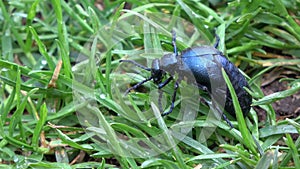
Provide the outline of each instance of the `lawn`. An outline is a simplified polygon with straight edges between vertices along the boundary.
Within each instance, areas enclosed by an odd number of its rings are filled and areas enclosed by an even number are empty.
[[[169,168],[208,168],[277,169],[300,168],[300,79],[300,2],[291,0],[243,0],[222,1],[218,0],[191,1],[185,0],[154,1],[136,0],[122,1],[54,0],[48,1],[34,0],[0,1],[0,45],[0,168]],[[197,46],[213,46],[220,37],[218,48],[241,72],[250,86],[243,89],[252,96],[251,111],[247,114],[242,113],[238,95],[229,79],[234,75],[223,72],[217,75],[225,79],[220,85],[228,86],[233,102],[234,114],[224,112],[230,123],[221,118],[222,105],[216,105],[210,94],[190,84],[190,79],[184,78],[179,82],[172,113],[162,117],[161,113],[170,109],[176,79],[180,78],[178,74],[159,91],[152,79],[127,93],[127,89],[151,76],[146,67],[151,67],[152,61],[175,51],[172,42],[172,31],[176,32],[176,43],[179,55],[187,48]],[[126,62],[120,63],[120,60],[132,60],[144,66],[139,66]],[[171,72],[167,72],[166,80]]]

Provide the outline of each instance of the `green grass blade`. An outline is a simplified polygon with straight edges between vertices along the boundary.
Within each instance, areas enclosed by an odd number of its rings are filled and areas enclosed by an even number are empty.
[[[67,37],[68,37],[66,29],[63,18],[62,10],[61,5],[61,1],[59,0],[52,0],[52,2],[56,16],[57,22],[57,31],[59,40],[62,44],[64,47],[65,51],[69,51],[69,46]],[[68,55],[68,52],[65,53]]]
[[[78,15],[75,10],[74,10],[64,1],[59,2],[61,3],[61,5],[66,12],[76,21],[82,26],[82,28],[91,33],[93,33],[94,32],[92,28],[85,22],[85,20]]]
[[[45,103],[41,106],[40,111],[40,115],[38,121],[34,130],[34,132],[32,138],[32,144],[30,144],[34,147],[38,147],[39,137],[41,133],[43,128],[46,121],[48,111]]]
[[[29,25],[29,29],[38,45],[40,53],[44,56],[50,69],[50,70],[54,70],[55,69],[55,65],[52,59],[47,52],[47,49],[45,45],[43,44],[34,28],[30,26]]]
[[[13,136],[13,135],[15,132],[17,124],[21,124],[20,123],[22,119],[22,115],[24,112],[25,107],[27,104],[27,99],[37,91],[39,90],[36,88],[34,89],[33,89],[27,93],[25,97],[23,98],[20,104],[20,106],[18,106],[16,110],[12,116],[11,115],[11,119],[9,127],[9,136]]]
[[[256,105],[269,104],[281,99],[285,98],[294,94],[300,91],[300,82],[296,83],[295,83],[291,86],[292,87],[288,89],[283,91],[273,93],[269,95],[264,97],[261,99],[257,101],[252,104],[254,106]]]
[[[72,147],[82,150],[86,151],[90,151],[93,150],[93,147],[89,145],[82,145],[75,142],[77,141],[75,141],[69,137],[61,131],[57,129],[55,130],[57,131],[59,138],[63,139],[62,140],[64,144],[65,143]]]
[[[298,150],[295,144],[294,143],[292,138],[290,134],[286,134],[286,143],[289,147],[292,155],[295,166],[295,168],[300,168],[300,162]]]
[[[177,0],[177,2],[181,7],[188,15],[190,19],[191,19],[193,23],[196,27],[200,31],[202,36],[204,37],[206,41],[211,41],[213,38],[212,34],[208,31],[209,30],[205,28],[203,21],[201,21],[200,16],[194,11],[186,4],[181,0]]]
[[[289,162],[290,162],[292,157],[293,157],[292,152],[293,154],[293,151],[289,151],[284,157],[281,162],[280,164],[280,168],[281,167],[287,166]],[[300,145],[300,138],[299,136],[295,142],[296,149],[297,147],[299,150]],[[293,144],[292,142],[291,144]]]
[[[57,45],[59,50],[59,55],[61,56],[62,60],[62,64],[64,69],[63,70],[64,74],[67,78],[71,78],[72,76],[72,69],[71,71],[72,67],[71,69],[70,59],[68,53],[66,52],[67,50],[65,49],[65,45],[64,45],[58,40],[56,40]]]
[[[26,48],[21,36],[18,31],[14,26],[13,20],[10,18],[10,14],[8,13],[7,9],[4,4],[3,2],[5,1],[0,1],[0,5],[1,11],[3,16],[10,26],[10,28],[20,47],[24,52],[26,55],[32,66],[36,64],[36,61],[32,55],[32,54],[27,51],[26,52]]]
[[[236,114],[237,119],[238,123],[238,126],[244,140],[245,145],[257,156],[258,156],[258,154],[256,150],[254,141],[246,125],[244,116],[243,116],[239,102],[234,89],[232,85],[228,76],[223,68],[222,69],[222,73],[225,81],[229,89],[233,103]]]
[[[271,151],[267,151],[260,159],[258,163],[255,168],[256,169],[268,169],[270,166],[274,157],[274,153]]]
[[[175,141],[172,136],[163,119],[161,116],[160,112],[156,106],[153,102],[151,102],[151,106],[154,112],[156,118],[158,122],[158,124],[163,131],[163,136],[165,139],[167,143],[171,148],[172,146],[172,152],[175,158],[178,163],[179,167],[182,169],[187,168],[186,164],[184,163],[182,153],[177,146],[176,147]]]

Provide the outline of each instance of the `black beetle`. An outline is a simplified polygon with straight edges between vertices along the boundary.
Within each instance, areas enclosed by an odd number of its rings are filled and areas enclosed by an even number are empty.
[[[211,82],[216,83],[222,83],[223,79],[221,72],[221,68],[224,68],[235,90],[243,113],[245,116],[250,111],[252,100],[251,95],[243,88],[245,87],[249,88],[248,84],[245,78],[234,64],[227,59],[217,48],[219,43],[219,37],[216,35],[216,42],[213,47],[211,46],[200,46],[184,49],[179,56],[176,45],[176,35],[174,31],[172,31],[172,43],[174,51],[173,53],[164,55],[161,59],[154,59],[151,68],[149,68],[139,64],[132,60],[120,60],[120,62],[128,62],[133,64],[138,67],[151,72],[151,76],[148,78],[127,89],[125,93],[126,94],[142,85],[145,82],[152,80],[158,85],[158,89],[160,89],[167,85],[173,78],[176,72],[178,75],[178,79],[174,85],[174,91],[171,104],[169,111],[162,113],[162,117],[172,112],[176,96],[179,81],[183,80],[184,72],[188,71],[192,73],[196,82],[197,87],[208,92],[210,95],[212,92],[212,86]],[[226,98],[224,109],[230,114],[235,115],[233,103],[227,86],[223,92]],[[167,72],[171,76],[164,81],[162,81]],[[227,123],[232,127],[232,125],[223,113],[222,114]],[[218,92],[213,92],[216,94],[214,98],[218,98]],[[160,93],[159,100],[162,98]]]

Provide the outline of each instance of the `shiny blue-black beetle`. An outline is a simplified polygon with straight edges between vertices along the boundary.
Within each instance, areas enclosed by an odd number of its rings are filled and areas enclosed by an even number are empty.
[[[160,89],[167,85],[170,81],[174,80],[174,75],[178,73],[178,78],[174,84],[174,91],[171,104],[170,109],[162,114],[162,117],[172,112],[174,108],[174,104],[179,83],[182,79],[189,81],[189,78],[183,78],[187,72],[192,72],[195,85],[200,89],[206,91],[218,101],[219,95],[224,95],[225,103],[224,108],[229,114],[235,115],[235,112],[231,96],[227,87],[221,92],[211,90],[218,90],[215,84],[221,83],[225,83],[221,72],[221,68],[224,68],[234,88],[238,98],[243,114],[247,115],[250,110],[252,101],[252,96],[243,88],[245,87],[249,88],[248,84],[245,78],[234,64],[227,59],[217,48],[219,43],[219,37],[216,35],[216,43],[212,46],[200,46],[184,49],[179,55],[176,46],[176,35],[174,31],[172,31],[172,43],[174,51],[172,53],[164,55],[161,59],[154,59],[151,68],[149,68],[139,64],[132,60],[120,60],[120,62],[128,62],[133,64],[138,67],[151,72],[151,76],[148,78],[127,89],[125,93],[126,94],[132,90],[136,89],[147,81],[153,80],[154,83],[158,85],[158,89]],[[230,126],[233,126],[222,112],[223,117]],[[164,81],[161,80],[169,73],[169,77]],[[161,110],[161,104],[160,102],[162,95],[160,91],[159,102]]]

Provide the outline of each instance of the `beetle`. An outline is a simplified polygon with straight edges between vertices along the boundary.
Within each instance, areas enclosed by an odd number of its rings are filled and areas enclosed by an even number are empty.
[[[226,58],[222,52],[217,49],[220,40],[216,34],[216,43],[212,46],[199,46],[188,48],[178,53],[176,45],[176,35],[175,31],[172,31],[172,39],[173,53],[166,54],[160,59],[153,59],[151,68],[146,67],[132,60],[120,60],[120,62],[127,62],[147,71],[151,72],[151,76],[131,87],[126,90],[125,95],[147,82],[151,80],[161,89],[168,84],[174,79],[175,74],[178,74],[178,78],[174,84],[174,90],[170,109],[162,114],[162,116],[168,115],[173,111],[176,94],[180,81],[184,79],[191,83],[190,78],[183,78],[187,72],[191,72],[194,77],[196,86],[200,89],[208,92],[210,96],[216,98],[218,103],[218,92],[212,91],[217,89],[211,86],[224,82],[221,70],[223,68],[227,74],[232,84],[238,98],[243,114],[247,115],[250,110],[252,101],[252,96],[243,88],[245,87],[249,88],[248,82],[236,66]],[[223,89],[223,94],[226,94],[224,99],[226,99],[224,109],[225,110],[232,115],[235,115],[235,111],[229,90],[226,86],[224,91]],[[223,117],[228,124],[232,127],[232,125],[222,112]],[[161,106],[160,101],[162,96],[160,92],[159,99],[160,108]],[[170,77],[163,81],[168,73]]]

